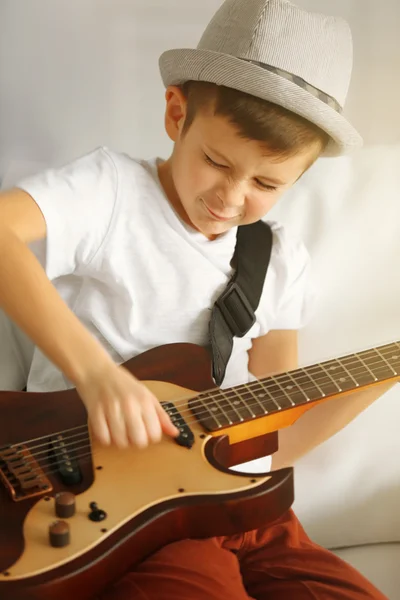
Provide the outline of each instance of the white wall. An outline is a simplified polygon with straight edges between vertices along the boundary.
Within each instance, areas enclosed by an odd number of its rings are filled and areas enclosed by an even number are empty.
[[[70,159],[100,144],[105,144],[130,153],[135,156],[166,155],[171,146],[163,131],[163,90],[158,71],[158,58],[163,50],[174,47],[196,45],[204,26],[220,4],[220,0],[204,0],[200,3],[193,0],[0,0],[0,157],[6,157],[40,159],[47,161]],[[368,143],[388,143],[400,140],[398,108],[400,104],[400,44],[397,36],[400,23],[400,3],[396,0],[298,0],[299,4],[314,10],[341,15],[349,19],[354,32],[355,50],[354,84],[351,90],[347,112]]]

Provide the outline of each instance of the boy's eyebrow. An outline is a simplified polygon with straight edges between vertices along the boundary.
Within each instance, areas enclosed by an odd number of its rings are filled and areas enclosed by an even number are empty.
[[[263,175],[259,175],[259,179],[262,179],[270,183],[278,185],[287,185],[287,183],[280,180],[269,177]],[[212,154],[214,154],[226,163],[231,164],[229,160],[223,155],[218,151],[210,147],[208,147]]]

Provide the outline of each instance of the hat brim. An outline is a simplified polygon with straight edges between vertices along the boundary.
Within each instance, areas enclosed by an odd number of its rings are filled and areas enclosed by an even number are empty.
[[[259,66],[229,55],[202,49],[175,49],[164,52],[159,59],[159,65],[162,79],[165,86],[182,84],[187,80],[204,81],[236,89],[279,105],[307,119],[318,126],[332,138],[325,151],[323,156],[339,156],[351,153],[362,146],[363,140],[356,130],[342,115],[319,99],[296,84]]]

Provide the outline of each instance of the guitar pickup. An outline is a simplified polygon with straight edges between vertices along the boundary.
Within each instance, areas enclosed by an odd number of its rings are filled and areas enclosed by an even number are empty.
[[[180,445],[184,447],[191,448],[194,444],[195,440],[194,435],[192,431],[184,419],[181,414],[172,402],[161,402],[161,405],[169,416],[172,422],[177,428],[179,431],[179,435],[175,438],[175,442]]]
[[[80,445],[82,445],[81,436],[79,436],[76,440],[63,435],[59,435],[49,438],[50,445],[49,448],[49,461],[53,466],[64,485],[69,486],[79,484],[82,480],[82,476],[76,456],[76,449],[80,450]]]
[[[30,451],[26,446],[17,445],[9,447],[0,451],[0,479],[3,483],[12,499],[17,502],[30,498],[50,493],[53,489],[51,482],[46,476],[42,468]]]

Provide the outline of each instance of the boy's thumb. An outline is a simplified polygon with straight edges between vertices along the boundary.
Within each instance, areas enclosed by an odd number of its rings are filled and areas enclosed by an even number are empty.
[[[169,416],[157,400],[157,411],[160,421],[161,427],[164,433],[172,437],[176,437],[179,435],[179,431],[175,425],[172,422]]]

